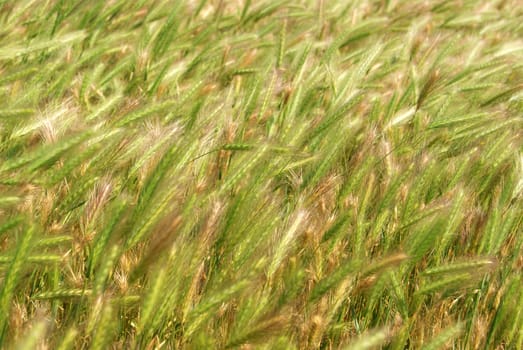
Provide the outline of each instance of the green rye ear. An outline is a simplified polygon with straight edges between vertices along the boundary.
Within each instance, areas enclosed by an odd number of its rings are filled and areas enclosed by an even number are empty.
[[[324,0],[89,0],[0,0],[0,349],[356,349],[523,348],[522,250],[523,246],[523,52],[520,1]]]

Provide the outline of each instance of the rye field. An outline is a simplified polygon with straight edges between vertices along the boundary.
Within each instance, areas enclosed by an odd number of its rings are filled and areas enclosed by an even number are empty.
[[[496,349],[523,350],[523,2],[519,0],[63,0],[0,0],[0,349],[296,349]]]

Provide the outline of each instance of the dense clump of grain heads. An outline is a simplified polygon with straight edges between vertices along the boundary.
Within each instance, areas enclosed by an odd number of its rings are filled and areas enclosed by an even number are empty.
[[[522,49],[520,34],[523,14],[517,1],[370,1],[252,0],[232,1],[23,1],[0,0],[0,348],[295,349],[450,348],[454,349],[523,348],[522,233],[523,224]]]

